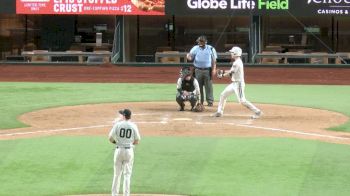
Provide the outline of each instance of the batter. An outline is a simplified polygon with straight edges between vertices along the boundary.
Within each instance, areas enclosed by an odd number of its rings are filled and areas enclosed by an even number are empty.
[[[254,112],[254,115],[251,116],[251,118],[255,119],[259,118],[262,114],[262,111],[255,106],[245,98],[245,92],[244,94],[245,87],[244,74],[243,63],[241,57],[242,53],[242,49],[238,47],[234,47],[229,51],[231,54],[231,56],[234,61],[232,65],[231,69],[224,72],[218,72],[218,77],[220,78],[225,77],[229,77],[230,75],[232,83],[227,86],[223,91],[220,96],[220,100],[218,106],[217,112],[213,116],[219,117],[223,116],[224,110],[224,109],[228,96],[234,93],[236,94],[237,99],[239,103],[246,107],[250,110]]]

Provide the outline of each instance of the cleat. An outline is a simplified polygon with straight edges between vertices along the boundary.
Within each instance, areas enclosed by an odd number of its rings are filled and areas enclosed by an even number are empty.
[[[180,107],[179,111],[184,111],[185,105],[183,102]]]
[[[263,112],[262,111],[258,111],[258,112],[254,114],[251,118],[253,119],[257,119],[261,117],[263,114]]]
[[[191,111],[194,111],[195,105],[192,106],[191,104]]]
[[[211,116],[218,117],[222,117],[224,115],[222,113],[218,112],[215,113]]]
[[[213,103],[207,103],[209,104],[206,106],[211,107],[213,106]]]

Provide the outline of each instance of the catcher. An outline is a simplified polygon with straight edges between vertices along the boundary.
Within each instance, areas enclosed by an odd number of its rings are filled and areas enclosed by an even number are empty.
[[[180,76],[177,82],[177,89],[176,100],[180,107],[179,111],[184,111],[185,107],[185,101],[189,101],[191,105],[191,112],[192,110],[193,112],[197,102],[200,95],[200,91],[199,86],[197,79],[193,77],[192,72],[190,67],[183,67],[180,72]]]

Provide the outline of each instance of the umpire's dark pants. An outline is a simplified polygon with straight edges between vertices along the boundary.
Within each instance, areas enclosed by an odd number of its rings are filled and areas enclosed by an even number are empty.
[[[200,89],[201,97],[200,99],[202,104],[204,103],[204,99],[203,86],[205,87],[205,91],[206,99],[207,103],[209,104],[214,102],[213,91],[213,86],[211,76],[211,69],[209,68],[195,68],[195,77],[198,81]]]

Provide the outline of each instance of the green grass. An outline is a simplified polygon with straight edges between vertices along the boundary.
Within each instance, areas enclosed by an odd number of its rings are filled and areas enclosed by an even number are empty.
[[[144,137],[136,150],[136,158],[132,181],[132,192],[181,194],[207,196],[217,195],[228,196],[235,195],[304,196],[341,196],[349,195],[350,191],[348,184],[350,180],[350,146],[295,139],[267,138],[259,138],[153,137]],[[99,193],[109,193],[112,179],[112,169],[113,147],[108,142],[106,137],[81,136],[72,137],[52,136],[50,137],[0,141],[0,195],[8,196],[17,195],[57,195]],[[20,127],[27,126],[16,120],[18,115],[35,110],[52,107],[94,103],[146,101],[174,101],[176,84],[125,84],[71,83],[5,83],[0,83],[0,129]],[[287,85],[246,85],[246,95],[249,100],[256,103],[270,103],[318,108],[340,112],[350,117],[349,86]],[[331,129],[341,131],[350,131],[350,122]],[[215,98],[218,99],[220,93],[226,85],[215,85]],[[229,101],[235,101],[233,95]]]
[[[68,105],[75,105],[91,103],[123,102],[146,101],[174,101],[176,90],[175,84],[124,84],[76,83],[20,83],[4,82],[0,84],[0,129],[14,128],[27,126],[16,120],[19,115],[28,112],[44,108],[54,107]],[[350,104],[349,100],[350,90],[350,86],[310,85],[247,85],[246,90],[246,96],[250,101],[260,103],[269,103],[310,107],[336,111],[344,114],[350,117]],[[331,129],[333,130],[350,132],[350,120],[345,124]],[[218,100],[220,93],[227,85],[215,85],[214,92],[216,100]],[[234,95],[229,100],[234,102]]]
[[[350,191],[348,184],[350,180],[350,146],[324,143],[316,141],[309,141],[293,139],[269,138],[242,138],[170,137],[144,137],[136,150],[134,169],[132,180],[132,193],[161,193],[209,196],[216,195],[224,196],[239,195],[249,196],[264,195],[275,196],[286,195],[295,196],[309,195],[325,196],[330,195],[347,196]],[[109,193],[112,179],[113,146],[107,142],[106,137],[58,137],[13,140],[0,142],[0,152],[1,156],[0,167],[0,195],[58,195],[87,193]]]

